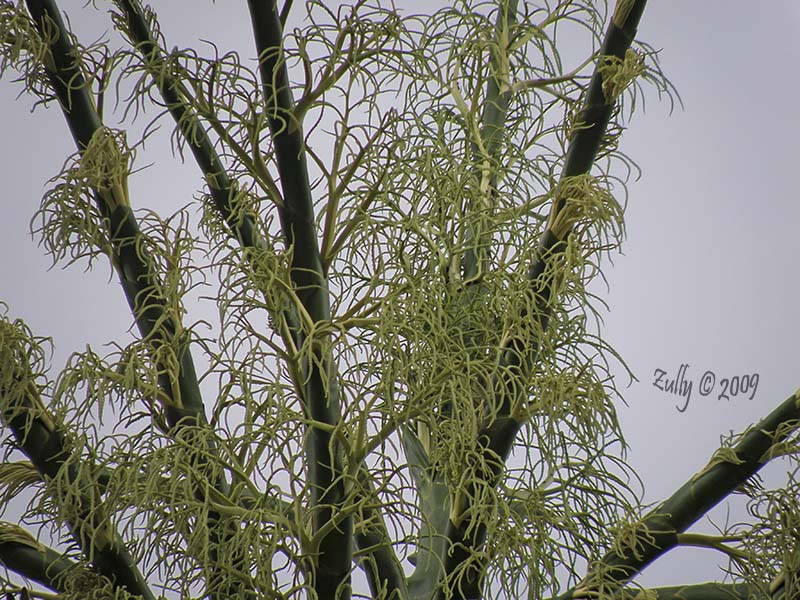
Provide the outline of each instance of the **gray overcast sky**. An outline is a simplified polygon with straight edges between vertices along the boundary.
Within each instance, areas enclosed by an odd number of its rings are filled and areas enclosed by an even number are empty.
[[[631,184],[627,218],[628,239],[607,274],[610,286],[605,333],[640,380],[622,391],[628,404],[618,409],[649,502],[659,501],[704,466],[723,434],[744,429],[800,387],[795,346],[800,334],[797,310],[800,207],[796,193],[798,120],[795,100],[800,96],[796,68],[800,61],[800,6],[793,0],[775,0],[759,3],[730,0],[650,0],[640,28],[640,38],[662,49],[662,65],[684,99],[685,110],[668,115],[668,105],[648,95],[647,112],[634,117],[621,146],[643,169],[642,180]],[[0,164],[6,207],[0,226],[0,298],[10,305],[12,315],[25,318],[35,331],[56,338],[56,365],[87,343],[98,345],[130,321],[127,305],[104,265],[85,275],[79,267],[46,272],[49,262],[28,235],[29,221],[44,190],[44,182],[56,173],[73,146],[58,110],[29,112],[29,99],[13,100],[20,89],[6,78],[0,86],[4,139]],[[154,1],[170,44],[187,45],[202,37],[250,52],[249,25],[243,3],[221,0],[214,7],[200,0]],[[642,584],[663,584],[718,579],[717,558],[710,551],[680,550],[645,573]],[[152,156],[152,148],[141,154],[139,163],[158,161],[137,183],[142,197],[157,186],[185,205],[200,184],[194,165],[178,166],[173,159]],[[694,390],[685,412],[676,409],[686,401],[653,387],[656,369],[674,379],[683,363]],[[758,373],[760,383],[752,399],[740,396],[718,401],[721,379]],[[717,384],[710,396],[702,397],[697,388],[706,369],[716,374]],[[62,1],[80,30],[79,0]],[[408,11],[430,10],[432,2],[397,2]],[[741,519],[741,509],[734,506],[731,520]],[[777,482],[783,465],[770,470]],[[725,519],[725,507],[714,514]]]

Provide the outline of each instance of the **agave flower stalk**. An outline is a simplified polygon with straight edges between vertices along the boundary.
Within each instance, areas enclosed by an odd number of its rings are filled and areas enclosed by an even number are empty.
[[[0,322],[0,403],[2,407],[0,417],[13,433],[17,443],[33,464],[43,481],[47,482],[54,501],[61,511],[83,553],[111,583],[147,600],[154,600],[154,596],[105,511],[98,487],[88,476],[90,465],[76,455],[58,423],[44,406],[36,377],[30,362],[36,355],[29,331],[20,322],[12,323],[3,318]],[[43,550],[32,538],[23,544],[8,542],[2,545],[2,561],[13,569],[15,565],[24,568],[23,572],[53,588],[55,578],[69,567],[68,561],[58,559],[53,551]],[[52,572],[41,573],[44,566],[52,567]]]
[[[22,575],[27,579],[56,591],[65,591],[65,578],[78,575],[85,577],[89,576],[82,567],[53,549],[37,541],[24,530],[17,526],[10,523],[0,522],[0,561],[5,567]]]
[[[535,307],[525,318],[536,321],[532,329],[543,335],[547,328],[551,312],[557,271],[552,266],[566,249],[566,239],[574,220],[567,215],[566,197],[559,195],[559,187],[565,187],[572,178],[588,174],[601,147],[603,137],[616,105],[617,96],[608,92],[603,68],[611,61],[623,61],[633,41],[647,0],[619,0],[599,53],[598,63],[592,78],[570,142],[552,207],[548,227],[540,239],[537,258],[530,266],[528,276],[532,286],[529,306]],[[502,475],[506,461],[525,419],[518,409],[522,386],[515,381],[494,381],[492,388],[499,397],[497,411],[486,423],[478,435],[483,460],[475,476],[477,481],[469,484],[461,498],[479,498],[481,486],[496,486]],[[445,535],[451,545],[444,567],[448,588],[447,597],[469,599],[481,598],[481,561],[471,562],[472,556],[485,544],[486,526],[481,522],[483,511],[474,515],[465,500],[461,506],[451,506],[451,515]],[[510,331],[500,361],[504,373],[524,378],[539,353],[539,341],[528,339],[520,339]],[[450,576],[462,565],[469,565],[458,578]]]
[[[119,4],[125,17],[124,30],[128,32],[150,71],[169,111],[178,125],[208,184],[217,208],[227,224],[232,235],[246,251],[246,257],[252,257],[250,250],[264,250],[268,244],[259,233],[253,216],[238,208],[236,190],[221,161],[198,114],[190,107],[192,103],[187,90],[164,68],[164,53],[157,43],[149,27],[141,5],[133,0],[120,0]],[[404,579],[396,557],[388,544],[388,534],[381,515],[370,510],[365,524],[356,530],[354,542],[368,556],[358,562],[364,567],[371,585],[377,588],[379,581],[389,582],[389,590],[396,590],[404,597]],[[275,202],[282,202],[281,196],[261,159],[257,156],[252,168],[260,173],[260,180]],[[281,328],[282,333],[299,331],[297,317],[292,308],[288,307],[272,318],[277,322],[286,322],[288,329]],[[224,129],[214,116],[206,114],[216,132],[224,134]],[[238,146],[237,153],[240,158],[246,157],[246,152]],[[296,346],[297,340],[285,340],[288,347]],[[297,389],[303,389],[303,382],[299,380],[294,382]],[[362,478],[368,474],[363,468],[358,471]],[[230,144],[236,143],[226,135],[226,141]],[[369,487],[368,477],[363,483]],[[284,12],[291,6],[287,2]]]
[[[739,442],[732,448],[718,450],[705,467],[686,482],[671,496],[651,511],[637,524],[636,539],[630,544],[627,552],[613,551],[601,557],[581,584],[559,596],[557,600],[568,600],[586,597],[599,590],[613,592],[661,555],[678,545],[680,535],[722,500],[753,477],[773,456],[774,450],[796,430],[800,413],[800,389],[758,423],[743,434]]]
[[[94,147],[102,143],[97,161],[111,160],[109,179],[98,183],[94,193],[97,206],[107,223],[112,249],[112,260],[142,338],[151,342],[157,356],[166,361],[160,365],[159,383],[163,393],[162,404],[167,422],[174,432],[188,427],[208,425],[187,334],[165,295],[153,260],[142,244],[142,234],[130,206],[127,182],[127,164],[115,165],[114,161],[125,160],[114,152],[117,148],[113,138],[104,127],[77,62],[67,31],[54,0],[27,0],[28,9],[42,39],[48,46],[48,59],[45,64],[51,87],[56,94],[79,151],[85,155]],[[228,484],[224,477],[217,476],[212,484],[223,493],[227,492]],[[205,437],[209,452],[215,453],[212,440]]]
[[[248,0],[261,74],[264,106],[267,114],[283,196],[279,212],[285,243],[291,254],[290,277],[303,308],[314,325],[331,321],[329,291],[320,254],[301,123],[296,119],[287,68],[283,58],[283,32],[276,0]],[[342,461],[342,450],[332,434],[340,420],[340,403],[338,383],[330,347],[325,341],[308,339],[306,330],[295,328],[292,333],[297,349],[310,344],[301,367],[303,381],[302,402],[311,424],[308,429],[307,448],[313,531],[317,532],[328,525],[348,496]],[[346,515],[319,541],[318,556],[313,560],[312,575],[313,586],[320,599],[334,598],[345,600],[350,597],[350,568],[352,557],[353,519]],[[325,424],[320,428],[312,423]]]

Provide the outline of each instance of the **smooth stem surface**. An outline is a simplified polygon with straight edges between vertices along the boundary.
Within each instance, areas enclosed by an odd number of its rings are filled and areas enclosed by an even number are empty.
[[[629,554],[610,552],[599,560],[599,571],[591,572],[580,586],[561,595],[557,600],[568,600],[585,596],[601,584],[606,588],[620,586],[658,558],[678,544],[678,536],[720,502],[759,471],[769,460],[769,450],[776,444],[786,439],[797,427],[796,421],[800,418],[800,390],[798,390],[759,423],[749,429],[733,448],[735,459],[726,461],[716,454],[706,467],[684,484],[670,497],[649,513],[639,525],[637,552]]]
[[[69,574],[74,575],[79,568],[76,563],[64,557],[59,552],[39,544],[37,548],[30,545],[14,542],[0,542],[0,564],[30,580],[57,592],[65,592],[63,578]]]
[[[248,0],[258,56],[264,99],[283,196],[279,214],[286,247],[291,253],[290,277],[299,300],[314,324],[330,321],[329,293],[320,255],[301,124],[295,120],[294,103],[282,50],[283,30],[275,0]],[[313,532],[319,531],[331,521],[342,506],[347,495],[343,474],[341,450],[329,428],[317,427],[312,424],[308,426],[307,444],[308,474],[312,495],[310,509],[313,513]],[[311,420],[336,427],[340,419],[339,389],[328,339],[307,339],[307,333],[298,327],[293,332],[296,347],[301,349],[302,400],[306,414]],[[353,518],[347,515],[320,540],[316,558],[312,560],[314,588],[320,600],[329,599],[345,600],[351,596],[350,573],[352,558]]]
[[[159,386],[165,395],[164,412],[168,423],[174,433],[187,427],[207,425],[207,421],[198,379],[189,347],[189,338],[175,314],[168,311],[168,303],[152,257],[141,246],[142,234],[131,209],[125,183],[109,191],[95,190],[95,200],[101,213],[107,220],[109,237],[113,248],[112,259],[124,292],[142,338],[148,340],[157,347],[171,347],[175,354],[177,369],[168,364],[160,365]],[[103,127],[86,82],[75,60],[75,52],[70,43],[67,31],[54,0],[28,0],[28,9],[43,39],[49,42],[51,59],[47,73],[79,151],[83,153]],[[223,477],[216,477],[212,484],[225,494],[229,486]],[[217,532],[211,542],[215,549],[223,542],[225,535]],[[225,528],[219,521],[219,515],[210,512],[209,524]],[[209,454],[217,454],[213,441],[207,441]],[[204,461],[202,450],[195,460]]]
[[[492,389],[499,390],[501,398],[496,417],[491,419],[481,429],[478,436],[484,467],[476,474],[477,482],[469,483],[465,498],[479,497],[482,485],[496,486],[503,474],[505,461],[509,455],[523,422],[512,414],[512,408],[519,395],[523,393],[522,385],[506,374],[513,373],[522,381],[529,367],[538,357],[539,343],[535,340],[519,340],[512,337],[502,355],[500,372],[507,375],[505,380],[496,380]],[[449,598],[475,600],[482,597],[481,577],[485,568],[486,558],[468,563],[474,553],[482,548],[486,541],[485,510],[475,514],[466,506],[451,517],[446,534],[451,547],[444,566]],[[603,78],[600,69],[596,67],[583,108],[577,120],[582,126],[576,128],[570,141],[564,166],[560,180],[588,173],[601,146],[602,140],[614,109],[614,100],[608,101],[603,90]],[[566,249],[565,238],[558,238],[549,227],[540,239],[537,258],[530,266],[529,273],[536,310],[535,314],[524,316],[538,320],[538,331],[545,333],[552,312],[553,292],[553,271],[546,266]],[[626,11],[616,10],[599,53],[601,58],[610,56],[623,59],[633,40],[647,0],[621,1],[617,5],[625,4]],[[461,565],[467,565],[457,582],[452,575]],[[552,209],[556,215],[563,207],[563,203],[556,199]]]

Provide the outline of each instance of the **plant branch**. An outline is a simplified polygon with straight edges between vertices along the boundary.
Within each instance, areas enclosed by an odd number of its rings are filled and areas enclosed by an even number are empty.
[[[95,188],[95,201],[108,226],[108,232],[112,247],[112,260],[142,338],[151,342],[164,362],[159,365],[159,385],[166,399],[162,402],[166,419],[173,433],[191,426],[204,426],[208,424],[195,368],[190,349],[190,340],[175,311],[170,308],[170,298],[166,297],[153,259],[142,243],[144,237],[130,206],[126,172],[100,189]],[[27,0],[28,8],[42,38],[49,46],[51,58],[45,65],[50,83],[56,94],[79,151],[83,156],[94,140],[106,133],[80,69],[78,59],[54,0]],[[229,487],[224,475],[217,475],[211,485],[225,495]],[[208,438],[206,442],[208,455],[218,456],[213,439]],[[220,515],[209,514],[210,522],[215,523]],[[195,460],[204,461],[204,453],[199,452]],[[221,540],[212,539],[212,546],[217,547]],[[202,497],[203,491],[199,488],[197,494]]]
[[[620,586],[679,543],[679,535],[740,486],[751,478],[771,459],[770,450],[789,436],[800,424],[800,390],[798,390],[760,422],[746,431],[734,447],[717,452],[705,468],[696,474],[671,496],[648,514],[638,525],[635,551],[625,552],[613,551],[604,556],[579,586],[559,596],[557,600],[569,600],[588,595],[600,585],[606,589]]]
[[[78,564],[62,555],[58,552],[38,542],[26,532],[14,525],[4,523],[2,529],[11,528],[15,530],[11,536],[5,535],[6,531],[0,531],[0,564],[30,581],[37,583],[57,592],[64,592],[63,577],[73,575],[82,568]]]
[[[57,506],[64,512],[71,532],[87,559],[92,562],[99,574],[109,579],[114,585],[123,587],[132,594],[141,596],[146,600],[154,600],[154,596],[116,530],[105,513],[98,486],[87,473],[92,465],[80,458],[81,468],[77,466],[74,453],[60,426],[44,406],[40,394],[40,390],[28,361],[31,343],[26,328],[19,322],[11,323],[4,319],[0,323],[0,418],[11,431],[17,443],[45,481],[54,481],[47,489]],[[20,550],[15,556],[21,562],[23,554],[32,561],[33,556]]]
[[[283,58],[283,29],[275,0],[248,0],[259,63],[265,104],[284,200],[278,210],[286,246],[291,250],[290,277],[300,301],[314,324],[331,320],[329,292],[320,254],[301,123],[296,119],[287,68]],[[308,427],[306,446],[314,533],[324,528],[342,508],[347,495],[342,464],[342,449],[330,431],[313,425]],[[340,420],[340,404],[338,383],[330,348],[325,339],[307,339],[307,333],[297,326],[292,333],[297,348],[310,347],[303,355],[301,366],[301,396],[308,419],[338,427]],[[319,553],[312,561],[312,584],[320,600],[331,598],[345,600],[350,597],[350,568],[352,557],[353,519],[347,516],[320,541]]]
[[[614,15],[606,33],[578,122],[571,137],[559,183],[590,171],[614,110],[615,98],[606,96],[602,66],[609,56],[622,60],[634,39],[646,0],[618,0]],[[524,416],[515,414],[513,409],[524,390],[515,380],[528,371],[530,365],[538,358],[540,343],[508,336],[504,344],[499,371],[505,375],[505,380],[496,380],[492,388],[500,397],[496,413],[480,430],[478,436],[483,466],[475,476],[476,481],[468,484],[463,497],[478,497],[482,486],[496,486],[502,476],[506,459],[524,422]],[[486,538],[485,510],[473,515],[470,506],[452,506],[447,535],[451,548],[444,565],[451,598],[475,600],[481,597],[481,580],[485,561],[471,561],[473,554],[484,545]],[[553,269],[547,267],[566,250],[566,239],[569,229],[555,227],[564,208],[565,199],[556,197],[551,212],[550,222],[539,242],[537,256],[529,268],[528,277],[532,285],[531,296],[534,313],[525,316],[536,321],[535,329],[542,336],[547,329],[551,313],[555,283]],[[462,566],[465,570],[458,579],[449,576]]]
[[[461,281],[473,281],[486,274],[490,258],[488,249],[491,235],[488,231],[488,223],[495,208],[498,179],[497,169],[505,137],[505,128],[512,91],[509,87],[508,50],[509,30],[516,19],[518,0],[510,0],[498,10],[495,27],[495,46],[491,54],[491,73],[487,82],[480,128],[475,126],[472,134],[471,157],[475,164],[473,177],[477,182],[477,190],[467,207],[468,216],[462,236],[466,248],[461,261]],[[443,476],[428,465],[422,466],[428,459],[414,432],[406,431],[403,439],[407,457],[416,464],[414,481],[421,499],[425,522],[421,529],[416,568],[409,582],[413,596],[423,598],[430,597],[441,577],[449,575],[446,563],[448,544],[454,533],[446,512],[453,508]],[[469,110],[457,87],[450,83],[450,91],[463,112]],[[482,294],[483,286],[474,285],[464,289],[464,294]],[[468,593],[473,595],[478,592],[474,590]]]
[[[414,559],[415,569],[408,579],[409,595],[412,600],[429,600],[440,580],[447,549],[447,540],[444,536],[448,523],[448,516],[450,500],[448,487],[445,483],[443,475],[434,469],[424,445],[415,432],[408,426],[401,431],[403,445],[419,500],[419,509],[422,516],[422,521]]]
[[[738,559],[747,558],[747,553],[737,548],[731,547],[723,542],[740,540],[741,538],[734,537],[714,536],[702,534],[690,533],[679,533],[677,536],[677,545],[713,549],[724,553],[733,559]]]
[[[494,209],[494,200],[496,196],[498,177],[496,168],[499,163],[501,150],[505,135],[505,126],[512,92],[508,80],[508,31],[516,17],[518,0],[509,0],[506,6],[498,11],[495,33],[496,48],[492,54],[492,73],[487,83],[486,98],[484,103],[481,129],[477,134],[480,140],[471,143],[473,159],[478,161],[476,177],[479,183],[478,190],[468,209],[479,218],[468,226],[465,237],[467,248],[462,260],[462,277],[465,282],[486,272],[488,265],[488,242],[486,228],[486,223]]]
[[[395,553],[388,544],[390,537],[382,513],[366,503],[356,515],[354,540],[357,551],[357,561],[365,574],[374,600],[408,600],[408,586],[400,563]],[[362,465],[359,471],[359,485],[362,486],[361,497],[368,498],[374,496],[374,487],[366,467]]]
[[[290,12],[293,4],[293,0],[285,0],[283,7],[280,13],[280,23],[282,28],[285,28],[288,18]]]
[[[524,90],[539,88],[544,89],[549,88],[551,85],[561,83],[572,81],[578,78],[581,71],[597,57],[593,56],[586,60],[573,70],[563,75],[553,77],[545,78],[528,79],[515,82],[511,87],[511,93],[517,93]]]
[[[204,128],[179,93],[179,83],[161,68],[163,61],[163,50],[159,48],[150,30],[139,3],[132,0],[120,0],[130,34],[145,62],[154,74],[154,79],[169,111],[180,128],[198,164],[203,171],[218,209],[228,225],[233,237],[245,248],[263,249],[267,244],[259,235],[252,217],[236,208],[235,190]],[[297,330],[296,319],[285,313],[284,317],[293,329]],[[267,172],[263,178],[270,188],[274,187],[274,183]],[[286,2],[281,20],[285,23],[285,15],[292,3]],[[211,120],[212,127],[221,135],[216,123]],[[236,147],[237,155],[244,151]],[[395,572],[393,579],[397,579]]]
[[[110,182],[107,189],[96,190],[95,199],[101,213],[108,222],[108,231],[113,247],[112,260],[143,339],[151,338],[156,345],[177,345],[178,372],[166,365],[161,365],[162,375],[159,382],[169,401],[164,403],[168,422],[173,428],[184,418],[194,424],[205,423],[204,410],[195,368],[188,346],[182,326],[173,315],[167,313],[167,303],[151,257],[141,246],[142,234],[130,207],[126,181]],[[104,128],[79,67],[79,63],[54,0],[27,0],[29,11],[43,40],[48,43],[52,60],[46,68],[50,83],[57,96],[79,152],[84,153],[96,136],[102,133]]]
[[[243,247],[261,249],[267,248],[266,242],[260,234],[254,218],[240,209],[237,198],[237,191],[216,151],[205,129],[185,101],[181,98],[179,82],[175,81],[174,77],[163,69],[164,53],[155,40],[149,27],[138,0],[117,0],[123,11],[128,31],[147,67],[150,71],[169,112],[180,129],[182,134],[207,182],[215,205],[227,224],[232,235]],[[271,179],[266,179],[267,185],[272,184]]]

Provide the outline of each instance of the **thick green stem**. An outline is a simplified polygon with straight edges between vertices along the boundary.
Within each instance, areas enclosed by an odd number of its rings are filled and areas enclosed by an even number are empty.
[[[426,449],[417,435],[409,428],[404,428],[402,440],[405,452],[417,493],[419,510],[422,516],[414,559],[415,569],[408,579],[409,596],[410,600],[429,600],[440,581],[444,558],[448,549],[447,539],[443,536],[447,528],[450,502],[448,487],[445,483],[443,474],[437,473],[432,466]]]
[[[81,569],[79,565],[52,549],[39,544],[34,545],[10,541],[0,541],[0,563],[6,568],[32,581],[58,592],[65,592],[64,581],[65,576],[73,575]]]
[[[635,552],[627,553],[611,552],[598,561],[597,566],[577,589],[571,589],[556,600],[570,600],[590,594],[600,585],[607,591],[622,585],[648,565],[678,544],[678,536],[720,502],[759,471],[771,458],[770,449],[787,438],[797,428],[800,417],[800,389],[765,418],[746,432],[730,453],[715,454],[707,466],[688,481],[671,496],[648,514],[638,526],[638,538]]]
[[[53,482],[49,490],[53,497],[53,501],[61,510],[73,536],[83,552],[100,574],[116,585],[148,600],[155,599],[145,580],[109,518],[102,501],[97,483],[89,476],[86,469],[79,469],[73,451],[60,426],[44,406],[38,385],[29,363],[31,346],[27,329],[21,324],[0,320],[0,418],[13,434],[18,446],[28,457],[44,481]]]
[[[264,99],[283,196],[283,203],[279,210],[282,229],[287,247],[291,253],[290,277],[300,302],[314,324],[330,321],[329,291],[320,255],[301,124],[294,118],[294,103],[282,49],[283,31],[275,0],[248,0],[259,61]],[[347,493],[342,465],[342,451],[329,428],[309,425],[307,437],[308,475],[312,495],[310,508],[313,512],[313,532],[319,531],[333,519],[344,503]],[[302,400],[307,416],[315,422],[335,426],[340,422],[339,390],[335,369],[327,339],[306,339],[306,332],[296,327],[293,334],[297,348],[302,349]],[[318,553],[313,562],[312,584],[319,598],[344,600],[350,597],[350,568],[352,557],[353,518],[345,517],[319,541]]]
[[[607,97],[603,87],[602,61],[611,56],[622,61],[633,40],[647,0],[619,0],[599,53],[601,63],[595,69],[578,123],[570,141],[560,180],[588,173],[602,144],[602,140],[614,110],[615,99]],[[524,390],[520,381],[538,357],[540,342],[534,339],[516,339],[512,335],[502,355],[499,372],[504,374],[504,379],[496,378],[492,388],[499,397],[497,411],[481,429],[478,436],[483,468],[478,472],[464,494],[466,498],[479,497],[484,486],[496,487],[504,471],[504,466],[523,423],[522,418],[512,414],[512,408]],[[445,564],[447,595],[455,599],[472,600],[481,598],[481,578],[485,570],[486,559],[474,560],[473,556],[486,542],[486,509],[475,515],[469,506],[453,507],[446,535],[451,545]],[[566,234],[558,235],[548,226],[539,242],[537,257],[530,266],[528,275],[532,285],[531,294],[534,299],[535,313],[523,316],[538,321],[533,329],[543,335],[548,326],[552,308],[555,272],[547,266],[566,249]],[[551,215],[556,216],[563,208],[563,200],[555,199]],[[451,576],[461,567],[459,577]]]
[[[175,344],[180,371],[174,375],[178,385],[174,385],[167,369],[161,369],[165,373],[160,380],[162,390],[170,400],[166,409],[166,415],[171,426],[188,417],[194,424],[205,423],[204,410],[194,365],[186,340],[175,339],[182,328],[173,315],[165,316],[167,304],[151,258],[141,247],[141,232],[124,194],[118,191],[125,186],[119,186],[112,192],[95,194],[97,205],[104,217],[108,220],[110,237],[114,250],[113,260],[125,294],[143,339],[157,335],[152,341],[162,344]],[[43,39],[49,43],[53,68],[46,68],[50,83],[58,98],[67,122],[79,151],[83,154],[95,135],[103,126],[78,65],[76,56],[54,0],[27,0],[29,11]]]
[[[171,311],[153,259],[142,245],[143,236],[131,209],[127,195],[127,181],[110,182],[109,189],[95,190],[96,204],[108,224],[108,232],[112,247],[112,259],[127,300],[142,338],[149,341],[159,350],[171,349],[178,369],[168,362],[160,365],[159,385],[164,395],[164,410],[167,421],[174,433],[187,427],[208,425],[198,379],[190,350],[189,338],[177,315]],[[90,145],[94,136],[101,132],[103,125],[90,94],[88,86],[80,70],[77,56],[69,41],[68,33],[54,0],[27,0],[29,11],[42,37],[49,45],[50,55],[45,65],[50,83],[57,96],[79,152],[84,153]],[[214,475],[213,485],[224,494],[229,488],[224,476]],[[212,512],[209,523],[213,529],[226,526]],[[211,544],[216,548],[225,538],[215,531]],[[207,451],[216,455],[215,444],[209,438]],[[203,461],[204,452],[199,452],[196,459]]]
[[[508,31],[516,18],[518,0],[509,0],[506,6],[498,12],[495,39],[497,46],[492,55],[492,72],[487,83],[480,134],[480,144],[473,142],[471,146],[473,160],[477,162],[474,176],[478,184],[478,192],[467,208],[470,215],[466,222],[471,223],[466,232],[465,243],[467,247],[462,262],[462,277],[465,282],[487,272],[489,256],[488,251],[491,235],[487,230],[486,224],[490,221],[497,192],[496,188],[498,179],[497,171],[505,133],[505,127],[511,95],[510,83],[507,79],[509,74],[506,68]]]

